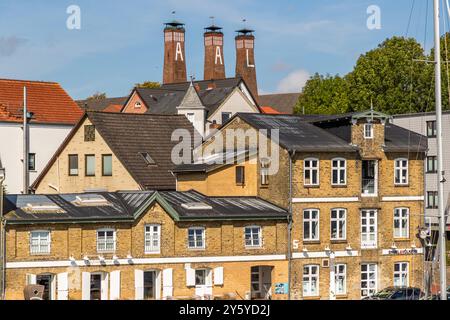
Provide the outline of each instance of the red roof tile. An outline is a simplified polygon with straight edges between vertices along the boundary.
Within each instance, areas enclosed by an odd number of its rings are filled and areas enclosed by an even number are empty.
[[[121,111],[123,107],[123,105],[115,104],[111,104],[102,111],[107,112],[121,112]]]
[[[269,114],[280,114],[282,113],[276,110],[270,106],[260,106],[260,110],[261,108],[262,113]]]
[[[18,122],[22,121],[23,93],[24,85],[27,89],[27,103],[28,111],[33,112],[34,116],[32,122],[47,123],[72,124],[76,124],[83,114],[83,111],[58,83],[22,80],[0,79],[0,121],[7,121]]]

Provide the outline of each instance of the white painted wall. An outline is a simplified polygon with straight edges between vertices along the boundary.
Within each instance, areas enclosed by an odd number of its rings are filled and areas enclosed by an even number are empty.
[[[23,181],[23,165],[22,161],[23,155],[23,132],[21,127],[22,123],[16,123],[0,122],[0,157],[2,164],[6,169],[6,179],[5,183],[7,192],[11,194],[22,193]],[[30,124],[30,148],[29,153],[36,153],[36,171],[30,172],[30,185],[33,183],[70,131],[73,126],[48,124]]]

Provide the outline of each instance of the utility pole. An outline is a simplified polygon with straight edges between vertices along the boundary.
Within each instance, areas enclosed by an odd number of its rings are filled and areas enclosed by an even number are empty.
[[[437,157],[438,175],[438,201],[439,223],[439,249],[440,282],[441,300],[447,300],[446,262],[446,220],[444,207],[443,190],[445,179],[444,180],[443,163],[442,134],[442,112],[441,89],[441,67],[440,44],[439,4],[439,0],[434,0],[434,37],[435,47],[434,56],[435,70],[435,92],[436,114]]]
[[[23,194],[28,194],[29,184],[29,147],[29,137],[28,122],[27,99],[27,89],[24,85],[23,92],[23,148]]]

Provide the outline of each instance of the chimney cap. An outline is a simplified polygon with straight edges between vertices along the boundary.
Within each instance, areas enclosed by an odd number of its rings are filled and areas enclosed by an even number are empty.
[[[235,31],[239,34],[241,34],[245,35],[253,33],[255,30],[244,28],[240,29]]]
[[[223,28],[213,24],[209,26],[204,28],[207,32],[217,32],[223,29]]]
[[[183,28],[183,27],[185,24],[181,22],[176,20],[172,20],[172,21],[164,23],[167,29],[168,28]]]

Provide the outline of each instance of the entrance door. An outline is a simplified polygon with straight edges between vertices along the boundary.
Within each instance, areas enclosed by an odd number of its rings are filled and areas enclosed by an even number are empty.
[[[196,269],[195,272],[195,294],[203,298],[207,295],[212,295],[212,274],[211,269]]]
[[[91,274],[90,283],[91,288],[90,289],[90,296],[91,300],[101,300],[102,286],[102,274]]]
[[[143,282],[144,280],[143,287],[143,299],[146,300],[152,300],[156,299],[156,271],[145,271],[144,273]]]
[[[272,291],[271,289],[272,285],[271,280],[272,268],[274,267],[268,266],[255,266],[251,268],[251,299],[271,299]]]
[[[44,274],[42,275],[37,275],[36,278],[36,284],[44,286],[43,300],[53,300],[54,295],[53,280],[53,275],[48,274]]]

